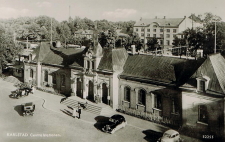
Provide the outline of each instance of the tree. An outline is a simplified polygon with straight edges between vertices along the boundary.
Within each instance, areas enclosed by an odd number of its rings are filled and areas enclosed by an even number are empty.
[[[151,51],[156,51],[154,50],[159,49],[160,45],[159,47],[158,40],[155,38],[150,38],[149,40],[148,38],[146,45],[147,43],[148,49],[146,50]]]
[[[2,74],[2,69],[6,67],[7,67],[8,62],[9,63],[14,63],[15,59],[17,56],[20,50],[21,49],[17,46],[15,44],[13,40],[13,34],[6,31],[7,30],[2,31],[2,29],[4,28],[0,27],[1,30],[0,35],[0,74]]]

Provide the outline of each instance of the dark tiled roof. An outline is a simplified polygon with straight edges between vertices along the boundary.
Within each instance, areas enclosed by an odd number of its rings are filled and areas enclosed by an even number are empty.
[[[120,71],[122,70],[124,65],[126,61],[128,56],[127,51],[123,48],[119,48],[115,49],[107,48],[109,49],[104,49],[103,52],[103,56],[98,67],[99,70],[103,70],[116,71]]]
[[[160,19],[156,18],[158,19],[143,19],[140,21],[136,22],[134,26],[145,26],[149,25],[153,23],[158,23],[159,26],[162,26],[171,27],[169,26],[174,27],[178,27],[183,20],[185,19],[183,18],[172,18]]]
[[[39,61],[45,64],[57,65],[61,65],[66,66],[70,65],[82,67],[83,65],[83,59],[82,55],[85,49],[86,48],[62,48],[64,47],[59,48],[55,48],[51,46],[47,43],[43,43],[34,51],[36,54],[37,55],[33,61],[37,62],[38,61]]]
[[[36,55],[36,56],[33,61],[38,62],[38,61],[42,61],[45,57],[50,51],[50,43],[44,42],[43,42],[39,45],[41,46],[39,46],[35,49],[33,53],[37,54]]]
[[[141,78],[146,80],[150,80],[158,82],[170,83],[179,86],[185,83],[188,79],[200,65],[203,62],[201,62],[190,60],[176,58],[161,56],[140,55],[130,55],[127,60],[125,64],[123,74],[122,72],[121,76],[127,76],[137,78]]]

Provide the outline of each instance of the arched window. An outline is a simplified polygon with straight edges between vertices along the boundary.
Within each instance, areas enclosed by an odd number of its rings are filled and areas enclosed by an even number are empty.
[[[48,82],[48,72],[49,71],[45,70],[44,75],[44,81],[47,82]]]
[[[131,89],[130,88],[126,86],[124,89],[124,100],[130,102],[130,91]]]
[[[56,84],[56,73],[53,73],[52,76],[52,84]]]
[[[33,78],[33,69],[30,69],[30,78]]]
[[[65,75],[61,75],[61,85],[64,86],[65,86]]]
[[[138,104],[145,105],[145,100],[146,102],[145,98],[146,100],[146,94],[145,90],[141,89],[140,89],[138,93]]]

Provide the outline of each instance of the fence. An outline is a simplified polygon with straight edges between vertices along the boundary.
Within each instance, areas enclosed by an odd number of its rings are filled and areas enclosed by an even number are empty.
[[[170,127],[176,129],[180,127],[180,122],[179,120],[175,120],[168,117],[158,116],[157,116],[153,113],[141,111],[136,109],[124,107],[123,105],[119,105],[118,109],[116,110],[119,112],[129,115],[142,119],[156,123],[165,125]]]

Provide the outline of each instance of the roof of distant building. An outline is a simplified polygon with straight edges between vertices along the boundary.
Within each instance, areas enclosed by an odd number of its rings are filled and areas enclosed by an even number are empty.
[[[180,24],[185,18],[164,18],[166,19],[162,18],[158,19],[160,18],[155,18],[153,19],[141,19],[140,21],[136,22],[134,26],[147,26],[153,23],[157,23],[159,26],[174,27],[178,27]]]

